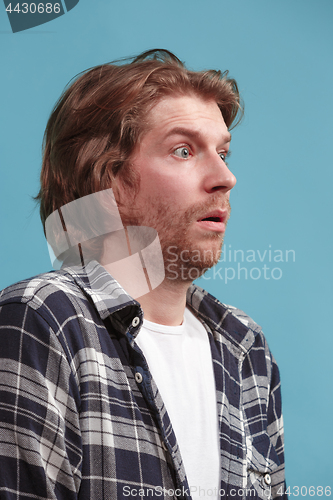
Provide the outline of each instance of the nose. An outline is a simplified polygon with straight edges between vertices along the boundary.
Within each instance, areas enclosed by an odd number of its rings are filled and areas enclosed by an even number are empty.
[[[217,153],[208,160],[208,166],[206,162],[205,174],[205,190],[209,193],[219,191],[229,192],[235,185],[237,181],[235,176],[229,169],[227,165]]]

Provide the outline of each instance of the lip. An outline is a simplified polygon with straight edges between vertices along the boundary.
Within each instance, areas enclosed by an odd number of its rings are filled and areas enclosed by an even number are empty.
[[[217,209],[210,212],[206,214],[197,221],[198,225],[203,229],[207,231],[225,232],[226,226],[226,222],[228,215],[228,211],[226,210]]]

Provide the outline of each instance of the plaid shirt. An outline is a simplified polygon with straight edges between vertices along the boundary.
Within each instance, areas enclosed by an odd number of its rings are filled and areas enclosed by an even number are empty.
[[[163,499],[191,497],[176,438],[162,400],[144,357],[135,340],[141,326],[143,314],[140,307],[99,264],[92,262],[84,272],[70,267],[23,281],[4,290],[0,299],[0,499],[47,499],[114,500],[137,496]],[[259,326],[239,310],[222,304],[202,289],[192,285],[188,292],[187,305],[202,322],[209,336],[215,377],[221,458],[221,482],[220,497],[264,499],[284,496],[283,426],[281,412],[280,384],[278,369]]]

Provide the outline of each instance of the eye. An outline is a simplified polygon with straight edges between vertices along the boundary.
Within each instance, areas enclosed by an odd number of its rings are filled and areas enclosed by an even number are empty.
[[[190,151],[188,147],[184,146],[177,148],[173,153],[180,158],[184,159],[188,159],[190,156]]]
[[[230,158],[231,153],[230,149],[227,153],[223,152],[219,153],[219,155],[223,162],[224,161],[226,164],[226,160],[229,156]]]

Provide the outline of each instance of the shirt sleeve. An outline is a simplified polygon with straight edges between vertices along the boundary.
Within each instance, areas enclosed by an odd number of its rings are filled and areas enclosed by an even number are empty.
[[[270,391],[267,414],[267,432],[274,447],[280,463],[279,467],[271,474],[271,492],[272,498],[283,500],[289,499],[285,493],[286,488],[285,483],[285,471],[284,448],[284,431],[282,411],[281,392],[281,386],[279,370],[277,365],[271,354],[272,365]]]
[[[81,479],[82,445],[79,423],[79,413],[77,407],[79,400],[78,386],[57,336],[61,330],[55,332],[38,310],[33,309],[27,304],[10,302],[0,307],[0,496],[2,500],[17,499],[77,499]]]

